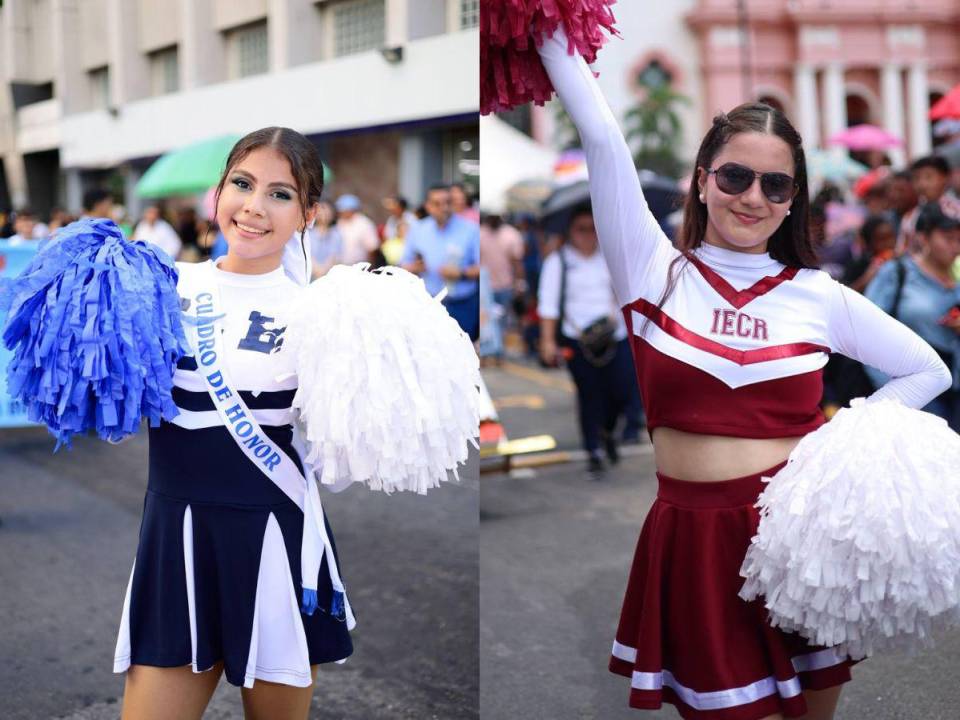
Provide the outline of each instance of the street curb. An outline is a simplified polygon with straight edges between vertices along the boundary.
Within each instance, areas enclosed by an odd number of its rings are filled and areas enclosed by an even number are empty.
[[[519,455],[496,455],[481,459],[480,466],[480,474],[499,473],[506,473],[513,469],[538,467],[550,465],[577,462],[586,462],[587,454],[585,450],[579,449],[569,449]],[[640,444],[623,446],[619,448],[621,458],[648,456],[653,454],[653,445],[644,443]]]

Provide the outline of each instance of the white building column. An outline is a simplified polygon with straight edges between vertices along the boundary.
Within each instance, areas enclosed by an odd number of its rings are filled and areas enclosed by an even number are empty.
[[[317,49],[322,43],[322,30],[321,15],[311,0],[269,0],[267,29],[268,33],[269,67],[273,73],[298,65],[307,63],[319,56]]]
[[[907,100],[909,111],[909,141],[908,148],[911,158],[916,158],[929,154],[931,150],[929,110],[929,99],[926,64],[922,61],[911,64],[908,69],[907,86]]]
[[[191,0],[180,0],[181,39],[178,48],[178,56],[181,92],[226,80],[226,55],[224,38],[214,25],[214,3]]]
[[[799,63],[794,70],[794,85],[795,105],[800,134],[807,151],[819,147],[821,141],[819,130],[820,126],[819,105],[817,100],[815,68],[807,63]]]
[[[64,170],[65,188],[65,205],[68,212],[72,214],[78,214],[82,212],[82,204],[83,188],[79,169],[73,168]]]
[[[388,47],[405,45],[408,41],[409,33],[408,0],[386,0],[386,12],[385,43]]]
[[[825,68],[824,75],[825,141],[831,136],[846,129],[847,125],[845,92],[844,87],[843,67],[837,63],[831,63]]]
[[[140,217],[143,211],[145,203],[143,198],[139,197],[134,189],[142,176],[142,172],[132,165],[127,164],[123,169],[123,180],[124,202],[128,218],[134,221]]]
[[[400,139],[399,148],[398,177],[397,181],[399,194],[405,197],[413,208],[423,200],[425,153],[425,142],[422,133],[405,133]]]
[[[26,41],[30,27],[29,14],[30,7],[25,3],[8,2],[7,7],[2,10],[5,15],[4,21],[0,23],[0,67],[4,72],[2,78],[5,83],[10,80],[20,80],[30,77],[30,72],[28,55],[25,51]]]
[[[140,49],[137,28],[139,20],[139,5],[125,0],[110,0],[107,4],[108,38],[110,57],[111,106],[121,106],[134,100],[150,96],[149,62],[147,57]]]
[[[30,204],[25,166],[22,154],[15,149],[3,156],[4,167],[12,208],[15,209]]]
[[[902,68],[898,63],[890,62],[883,66],[881,72],[881,90],[884,126],[887,131],[900,138],[906,143],[906,130],[904,112],[904,103],[902,87]],[[888,153],[893,163],[894,168],[902,168],[905,164],[906,155],[904,147],[888,149]]]
[[[60,100],[63,115],[72,114],[89,110],[89,90],[83,64],[78,60],[81,56],[80,29],[80,16],[77,3],[72,0],[52,0],[51,7],[52,42],[49,50],[53,55],[55,96]]]

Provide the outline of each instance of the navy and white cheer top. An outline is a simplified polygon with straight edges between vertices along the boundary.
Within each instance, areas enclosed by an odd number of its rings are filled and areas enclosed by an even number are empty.
[[[183,313],[194,314],[190,299],[212,281],[220,290],[220,307],[225,310],[225,317],[217,323],[222,330],[224,354],[223,363],[233,384],[241,389],[240,395],[261,426],[290,426],[293,421],[292,402],[297,386],[293,356],[282,352],[287,314],[292,303],[304,290],[288,278],[281,266],[266,274],[252,275],[227,272],[208,261],[198,264],[177,263],[180,278],[178,285]],[[194,357],[181,358],[174,376],[173,398],[180,412],[171,422],[187,429],[223,426]]]
[[[679,255],[647,207],[628,146],[590,70],[578,53],[568,54],[567,39],[561,28],[538,49],[555,89],[577,127],[586,153],[594,218],[599,239],[630,334],[649,429],[666,426],[690,432],[752,438],[800,436],[821,425],[822,370],[831,352],[838,352],[883,371],[893,379],[870,397],[898,399],[909,407],[922,407],[950,386],[950,374],[936,352],[916,334],[857,293],[837,283],[821,270],[788,268],[768,255],[727,250],[704,244],[676,263],[677,282],[662,305],[670,265]]]

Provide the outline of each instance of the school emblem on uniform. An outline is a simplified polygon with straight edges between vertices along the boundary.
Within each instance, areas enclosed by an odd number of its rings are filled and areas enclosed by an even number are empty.
[[[264,315],[254,309],[249,316],[250,324],[246,336],[239,342],[238,349],[249,350],[269,354],[279,351],[283,343],[282,335],[287,327],[266,327],[274,322],[275,318]]]
[[[764,340],[768,340],[768,331],[766,321],[735,310],[715,308],[713,312],[713,320],[710,332],[716,334]]]

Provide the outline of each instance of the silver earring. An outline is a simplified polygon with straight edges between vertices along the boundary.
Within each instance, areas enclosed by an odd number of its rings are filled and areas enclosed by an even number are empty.
[[[786,214],[788,217],[791,213],[790,209],[788,209],[786,213]]]
[[[702,192],[701,194],[700,192],[699,197],[700,202],[705,203],[705,196]]]

